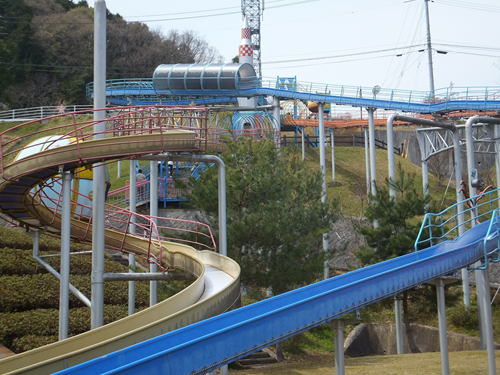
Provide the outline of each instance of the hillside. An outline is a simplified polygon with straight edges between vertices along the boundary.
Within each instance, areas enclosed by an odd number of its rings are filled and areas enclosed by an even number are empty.
[[[87,104],[86,93],[86,84],[93,80],[93,24],[94,10],[87,1],[55,0],[36,1],[18,0],[0,2],[0,54],[2,61],[0,68],[0,110],[8,109],[36,107],[44,105],[75,104]],[[121,15],[107,12],[107,79],[122,78],[139,78],[152,77],[155,68],[161,63],[197,63],[219,62],[224,59],[217,50],[195,32],[171,30],[164,34],[157,30],[152,30],[143,22],[126,22]]]
[[[57,282],[31,259],[31,238],[26,235],[21,236],[19,231],[5,229],[0,234],[0,277],[4,286],[0,294],[0,342],[18,353],[57,340],[57,303],[59,287]],[[343,218],[359,217],[366,204],[366,189],[364,149],[355,147],[337,147],[335,151],[336,169],[336,178],[332,181],[331,166],[331,149],[327,148],[327,165],[328,199],[339,199]],[[412,293],[410,299],[411,322],[436,326],[437,322],[435,292],[431,286],[422,286]],[[447,303],[450,328],[459,332],[477,335],[477,320],[474,314],[467,314],[460,302],[461,296],[461,286],[452,286],[447,289]],[[333,350],[330,342],[331,328],[307,332],[284,347],[292,357],[297,353],[306,353],[311,350],[321,353],[325,350]],[[107,314],[106,323],[126,316],[126,284],[113,283],[106,292]],[[90,283],[90,256],[83,255],[72,257],[72,272],[71,281],[88,295]],[[392,322],[394,318],[392,300],[387,300],[361,310],[363,322]],[[70,332],[73,336],[90,328],[90,313],[76,300],[72,300]],[[387,174],[387,151],[377,150],[377,183],[382,185]],[[42,241],[42,250],[44,255],[51,255],[58,251],[59,243],[57,239],[47,238]],[[310,168],[319,169],[319,149],[308,148],[306,154],[306,163]],[[141,309],[147,306],[148,284],[138,287],[137,308]],[[431,194],[440,203],[444,196],[445,187],[437,185],[437,180],[431,176]],[[395,162],[400,162],[405,170],[417,173],[417,180],[421,185],[420,168],[397,156]],[[106,272],[125,272],[126,268],[108,259],[106,263]],[[495,322],[495,336],[499,340],[500,309],[495,301],[493,308]],[[454,191],[449,191],[445,200],[444,206],[452,204],[455,196]],[[128,179],[128,163],[122,163],[122,179]],[[115,180],[117,163],[109,164],[111,178]],[[89,249],[79,244],[73,244],[73,250],[77,251]],[[58,268],[58,258],[49,258],[56,269]],[[286,148],[282,152],[301,152],[300,149]],[[165,295],[174,292],[165,286]],[[251,297],[262,298],[258,293]]]

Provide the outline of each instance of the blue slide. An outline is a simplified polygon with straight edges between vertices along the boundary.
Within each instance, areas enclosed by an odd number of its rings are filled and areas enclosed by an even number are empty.
[[[492,219],[476,226],[455,240],[442,242],[429,248],[370,266],[329,279],[238,309],[180,329],[62,371],[57,374],[176,374],[203,374],[265,347],[329,321],[350,312],[465,267],[498,250],[498,218],[494,215]]]

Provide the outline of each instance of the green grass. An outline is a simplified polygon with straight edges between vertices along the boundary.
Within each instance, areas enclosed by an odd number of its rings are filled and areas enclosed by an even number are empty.
[[[442,375],[441,358],[440,353],[421,353],[413,354],[378,356],[371,356],[345,359],[345,375]],[[334,354],[316,354],[312,353],[292,361],[287,361],[270,366],[243,370],[229,370],[230,374],[253,375],[331,375],[335,374]],[[450,373],[454,375],[488,375],[488,363],[486,351],[472,351],[470,352],[449,352]],[[500,369],[500,352],[496,352],[496,366]]]
[[[335,147],[335,180],[332,179],[331,161],[332,156],[331,148],[327,147],[326,152],[326,172],[327,181],[332,183],[327,188],[328,199],[339,199],[342,214],[348,216],[361,216],[366,205],[366,181],[365,150],[360,147]],[[325,326],[304,333],[284,344],[286,353],[296,356],[312,352],[319,353],[332,352],[333,348],[333,329]],[[432,303],[426,303],[432,299],[425,295],[433,293],[424,287],[420,292],[414,293],[410,301],[412,316],[412,321],[437,326],[437,317]],[[451,324],[449,329],[468,334],[477,335],[478,331],[468,317],[463,315],[457,306],[461,290],[458,286],[452,293],[448,287],[447,298],[449,313],[458,324]],[[394,322],[393,300],[385,300],[361,310],[363,320],[369,322]],[[436,178],[430,173],[430,194],[439,205],[444,198],[443,208],[455,203],[455,193],[453,185],[445,196],[445,186],[438,186]],[[129,161],[121,161],[121,177],[117,178],[118,170],[118,162],[107,164],[111,179],[111,190],[125,186],[125,181],[129,179]],[[381,186],[388,175],[387,158],[387,151],[381,150],[376,150],[377,170],[377,184]],[[4,232],[0,232],[0,247],[20,248],[15,243],[31,244],[31,238],[25,238],[8,235]],[[400,162],[405,170],[410,173],[415,172],[417,176],[416,180],[421,192],[422,183],[421,168],[395,154],[396,163]],[[319,149],[307,147],[306,152],[306,163],[310,168],[319,169]],[[174,286],[160,284],[160,300],[172,295],[173,291],[183,287],[180,283]],[[500,309],[496,302],[493,306],[494,322],[500,322]],[[57,246],[58,240],[49,239],[41,241],[43,246],[48,240],[47,251]],[[42,126],[49,129],[62,124],[62,118]],[[293,148],[284,148],[283,152],[301,153],[301,149]],[[500,324],[495,324],[495,337],[500,339]],[[4,129],[7,125],[0,123],[0,130]],[[148,163],[145,161],[140,161],[141,167]],[[246,301],[250,303],[259,298]],[[36,139],[36,134],[31,137]]]

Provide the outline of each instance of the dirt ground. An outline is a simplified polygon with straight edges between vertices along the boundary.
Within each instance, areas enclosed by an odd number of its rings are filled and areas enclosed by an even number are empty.
[[[384,356],[374,356],[345,359],[345,375],[352,375],[438,375],[442,374],[440,353],[423,353],[419,354],[412,354]],[[321,355],[304,355],[285,362],[265,367],[242,370],[228,370],[231,375],[271,375],[331,375],[335,373],[334,353]],[[485,375],[489,374],[486,351],[473,351],[469,352],[449,352],[450,373],[454,375]],[[496,352],[496,365],[500,370],[500,351]]]

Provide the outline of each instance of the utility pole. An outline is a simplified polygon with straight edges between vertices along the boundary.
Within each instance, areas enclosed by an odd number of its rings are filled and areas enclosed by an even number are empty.
[[[432,57],[431,39],[430,26],[429,12],[428,5],[429,0],[424,0],[426,17],[427,31],[427,46],[428,56],[429,72],[430,90],[431,92],[430,97],[433,98],[435,89],[434,86],[433,64]]]
[[[257,78],[262,76],[261,61],[260,24],[261,16],[264,10],[264,0],[241,0],[241,7],[243,18],[246,16],[249,27],[250,27],[251,39],[253,47],[253,63]]]

